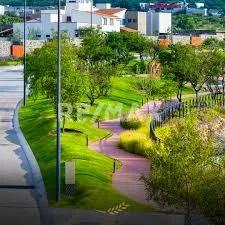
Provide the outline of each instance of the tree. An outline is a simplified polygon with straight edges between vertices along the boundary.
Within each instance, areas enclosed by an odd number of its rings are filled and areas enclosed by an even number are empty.
[[[196,191],[204,178],[207,170],[213,166],[212,160],[215,154],[215,151],[213,145],[213,135],[208,131],[204,132],[205,136],[202,136],[195,116],[192,116],[184,120],[174,120],[172,125],[170,125],[168,135],[164,136],[162,143],[156,143],[152,151],[149,151],[149,157],[152,163],[151,174],[150,176],[144,179],[149,194],[149,198],[155,200],[159,205],[185,209],[184,210],[189,218],[191,212],[197,208],[198,191]]]
[[[127,40],[128,44],[128,47],[131,52],[135,52],[139,54],[140,60],[143,61],[143,55],[147,48],[147,46],[150,46],[148,39],[142,35],[138,33],[130,33],[129,35],[129,39]]]
[[[207,47],[216,48],[214,47],[219,47],[220,46],[220,42],[217,38],[209,37],[211,38],[207,38],[207,39],[203,41],[203,46]]]
[[[8,26],[13,24],[14,23],[21,22],[21,18],[17,16],[7,15],[1,15],[0,18],[0,27],[3,26]]]
[[[209,52],[201,51],[200,52],[195,50],[195,51],[191,52],[194,54],[189,55],[190,59],[190,65],[191,65],[189,74],[188,79],[194,90],[195,91],[196,99],[198,99],[198,94],[202,89],[203,85],[207,82],[208,78],[208,66],[207,61],[209,54]]]
[[[154,99],[159,93],[160,88],[159,87],[157,84],[156,80],[148,78],[140,78],[138,82],[135,85],[135,86],[141,93],[143,97],[149,100],[152,99]]]
[[[51,99],[54,104],[56,110],[56,92],[57,84],[56,86],[57,70],[56,66],[57,60],[57,41],[55,38],[53,41],[45,43],[42,48],[36,49],[31,53],[27,55],[27,63],[26,78],[29,84],[30,95],[34,96],[43,95]],[[83,73],[80,68],[80,64],[78,59],[76,55],[77,50],[75,46],[70,43],[68,39],[64,37],[62,40],[62,71],[61,69],[62,77],[62,103],[69,104],[72,109],[70,116],[71,118],[76,120],[78,103],[80,103],[81,98],[83,93],[84,82],[84,78]]]
[[[195,29],[195,22],[193,18],[192,17],[185,15],[181,15],[183,16],[180,16],[176,19],[178,20],[177,23],[177,28],[179,28],[183,30],[190,30]]]
[[[124,32],[110,32],[106,34],[106,45],[110,47],[114,52],[114,58],[113,62],[114,66],[121,63],[125,64],[125,67],[133,57],[130,52],[130,47],[128,46],[129,34],[130,33]]]
[[[90,100],[90,104],[93,105],[95,102],[95,100],[102,96],[106,96],[110,89],[111,80],[111,76],[114,75],[115,71],[114,65],[115,53],[110,47],[111,46],[106,45],[106,41],[105,34],[98,30],[93,30],[86,33],[83,37],[81,46],[78,53],[79,57],[82,62],[82,69],[85,70],[87,79],[87,84],[85,88],[85,93],[86,97]]]
[[[219,84],[219,80],[222,75],[223,77],[224,67],[224,59],[219,51],[215,48],[216,49],[208,49],[208,56],[206,60],[207,70],[207,81],[206,83],[208,88],[211,93],[219,93],[220,91]]]
[[[164,68],[164,72],[167,74],[166,76],[174,80],[177,84],[177,97],[180,102],[182,101],[182,95],[183,89],[188,80],[189,74],[193,71],[192,64],[192,57],[194,49],[192,46],[187,45],[183,45],[179,43],[178,44],[172,45],[170,51],[163,52],[165,53],[163,54],[159,54],[159,58]]]
[[[175,92],[176,94],[176,83],[173,81],[169,80],[165,80],[161,86],[160,84],[159,91],[159,99],[163,100],[165,102],[171,99],[172,95],[173,97]]]
[[[151,39],[149,39],[146,44],[145,54],[146,52],[150,57],[153,60],[155,60],[159,58],[159,55],[162,50],[162,48],[159,42],[157,41],[155,41]]]

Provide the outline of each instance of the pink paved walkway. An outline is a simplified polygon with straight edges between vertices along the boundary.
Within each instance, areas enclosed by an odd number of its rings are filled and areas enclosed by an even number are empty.
[[[144,184],[139,178],[143,175],[148,176],[150,172],[150,164],[149,160],[143,157],[133,154],[127,152],[117,147],[117,144],[119,140],[120,134],[125,130],[120,127],[120,119],[116,119],[112,120],[101,122],[100,127],[111,132],[112,136],[108,138],[101,141],[96,142],[91,145],[90,148],[109,156],[120,161],[122,163],[122,167],[116,171],[113,175],[112,181],[112,185],[120,192],[131,199],[144,204],[150,204],[146,199],[147,195]],[[138,113],[148,113],[148,106],[144,105],[141,109],[137,110]],[[153,102],[150,105],[150,112],[153,112],[155,109]],[[157,106],[158,108],[159,103],[158,101]]]

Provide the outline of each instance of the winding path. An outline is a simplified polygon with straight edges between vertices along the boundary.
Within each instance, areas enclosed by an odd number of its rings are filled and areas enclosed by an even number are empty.
[[[156,207],[158,206],[152,201],[147,201],[147,194],[144,183],[140,179],[141,176],[148,176],[150,173],[150,162],[147,158],[139,156],[135,154],[130,153],[118,148],[117,145],[121,134],[124,130],[120,125],[120,119],[115,119],[101,122],[100,127],[101,128],[109,131],[113,135],[108,138],[98,141],[90,145],[90,148],[113,158],[120,161],[122,164],[121,168],[117,170],[113,175],[112,180],[112,185],[120,192],[126,196],[140,203],[145,204],[150,204]],[[161,105],[161,101],[152,101],[146,104],[141,108],[136,111],[136,113],[145,114],[151,114],[157,111]],[[188,94],[182,97],[187,98],[194,97],[196,94]],[[207,92],[203,92],[198,95],[203,95],[207,94]],[[176,96],[171,99],[176,100]]]
[[[147,198],[147,194],[144,183],[140,179],[141,175],[148,176],[150,172],[150,161],[143,157],[130,153],[118,148],[117,146],[118,140],[119,142],[120,134],[125,130],[120,126],[120,122],[119,118],[114,120],[110,120],[101,122],[100,127],[111,132],[112,136],[108,138],[101,140],[91,144],[90,148],[109,156],[115,159],[120,161],[122,164],[121,168],[117,170],[113,175],[112,180],[112,185],[120,192],[126,196],[140,203],[145,204],[150,204],[150,202],[146,200]],[[150,109],[150,113],[154,112],[158,107],[160,103],[158,101],[155,106],[152,101],[149,105],[149,109],[147,104],[142,107],[142,108],[137,110],[137,113],[147,114]]]

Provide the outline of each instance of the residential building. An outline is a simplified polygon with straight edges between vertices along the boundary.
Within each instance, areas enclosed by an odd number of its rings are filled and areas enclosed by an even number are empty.
[[[168,12],[175,13],[180,11],[184,11],[188,5],[185,0],[184,2],[172,3],[164,3],[160,2],[152,3],[143,2],[139,3],[139,6],[142,11],[147,11],[164,12]]]
[[[6,5],[5,8],[5,12],[17,15],[18,16],[23,16],[24,12],[24,7],[22,6],[14,6]],[[42,7],[26,7],[26,13],[29,14],[35,14],[39,12],[40,12],[41,9],[44,9],[48,7],[43,8],[45,7],[40,8]]]
[[[197,9],[198,8],[204,8],[205,7],[205,3],[201,2],[197,2],[195,4]]]
[[[0,15],[4,15],[5,13],[5,7],[2,5],[0,5]]]
[[[222,14],[222,12],[216,9],[209,9],[208,12],[209,15],[216,16],[221,16]]]
[[[65,8],[60,10],[61,29],[67,32],[68,35],[72,38],[77,37],[79,33],[79,29],[87,27],[97,27],[104,32],[110,32],[114,31],[116,32],[120,32],[120,27],[124,25],[125,19],[125,15],[126,9],[118,8],[111,8],[111,4],[105,3],[97,4],[96,7],[92,5],[92,0],[67,0]],[[32,20],[27,23],[27,34],[29,39],[29,32],[36,35],[32,38],[43,39],[51,39],[57,29],[58,16],[57,15],[57,10],[42,10],[40,20]],[[19,32],[23,33],[23,23],[15,23],[13,27],[14,32]]]
[[[172,13],[156,12],[151,11],[147,12],[127,11],[126,14],[126,27],[137,30],[140,33],[144,35],[151,35],[166,34],[171,32],[172,26]]]
[[[187,8],[186,11],[187,14],[190,15],[196,15],[207,16],[208,14],[208,9],[206,8]]]
[[[169,12],[173,13],[185,10],[186,5],[185,2],[180,2],[182,3],[150,3],[149,5],[149,9],[150,11],[154,11],[159,12],[157,11],[165,12]]]

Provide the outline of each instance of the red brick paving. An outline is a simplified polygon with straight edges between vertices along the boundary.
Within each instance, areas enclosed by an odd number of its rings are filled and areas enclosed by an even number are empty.
[[[146,199],[147,195],[143,181],[140,180],[141,175],[148,176],[150,172],[150,161],[144,157],[140,156],[130,153],[118,148],[117,146],[120,136],[124,129],[120,127],[120,120],[118,119],[111,120],[105,121],[100,123],[100,128],[110,131],[112,135],[108,138],[91,144],[90,148],[102,153],[115,159],[120,161],[122,165],[113,175],[112,180],[112,185],[120,192],[131,199],[144,204],[150,204]],[[147,105],[144,105],[141,109],[137,110],[138,113],[142,113],[146,114],[149,110]],[[150,112],[153,112],[156,108],[153,102],[149,104],[150,108]],[[157,101],[157,108],[159,104]]]

